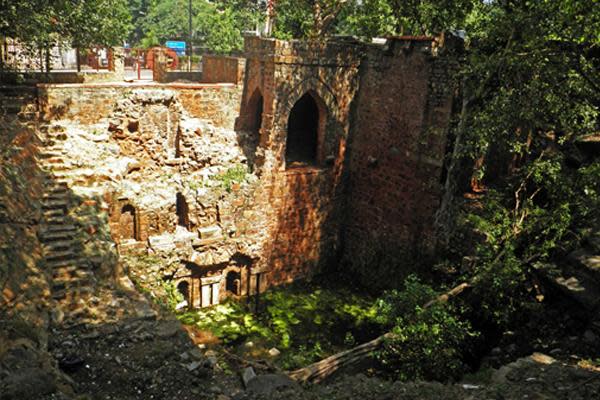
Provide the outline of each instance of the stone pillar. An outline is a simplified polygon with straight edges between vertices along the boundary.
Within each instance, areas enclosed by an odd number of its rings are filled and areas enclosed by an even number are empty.
[[[113,72],[116,81],[120,81],[124,79],[125,75],[125,65],[124,61],[125,57],[124,49],[121,47],[115,47],[110,49],[109,50],[109,70]]]
[[[202,308],[211,306],[211,285],[202,285],[201,288],[201,306]]]
[[[167,57],[166,52],[162,49],[154,49],[153,60],[153,80],[157,82],[166,82],[167,64]]]

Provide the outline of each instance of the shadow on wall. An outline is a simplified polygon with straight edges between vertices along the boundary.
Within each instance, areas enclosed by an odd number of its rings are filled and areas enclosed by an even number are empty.
[[[236,130],[239,144],[242,149],[247,160],[249,168],[255,170],[259,165],[261,160],[257,151],[259,148],[262,132],[263,122],[264,102],[265,100],[259,88],[256,88],[248,99],[245,90],[244,92],[240,109],[240,115],[236,122]]]
[[[69,320],[71,314],[83,317],[90,311],[87,300],[96,295],[97,281],[115,283],[117,260],[106,219],[102,209],[103,198],[93,195],[82,197],[73,191],[63,176],[57,176],[66,169],[60,143],[66,138],[67,133],[51,125],[40,123],[35,105],[35,95],[19,108],[5,114],[1,121],[4,133],[0,140],[0,150],[3,161],[0,167],[0,294],[0,312],[11,314],[17,310],[20,317],[46,331],[49,322],[59,325]],[[14,94],[23,100],[27,87],[13,87]],[[7,102],[10,94],[3,87],[2,99]]]
[[[0,138],[0,156],[3,160],[0,164],[0,294],[0,313],[14,317],[17,308],[19,317],[44,330],[48,309],[38,310],[37,306],[49,300],[50,277],[45,275],[42,265],[42,250],[37,238],[38,229],[42,213],[40,201],[42,197],[44,174],[35,160],[38,154],[37,147],[40,143],[36,136],[34,127],[28,124],[15,114],[9,113],[0,117],[0,124],[3,128],[3,134]]]

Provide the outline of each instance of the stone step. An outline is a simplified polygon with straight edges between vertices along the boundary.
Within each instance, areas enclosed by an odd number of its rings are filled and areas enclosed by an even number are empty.
[[[65,140],[68,138],[67,134],[63,131],[56,131],[50,130],[46,133],[46,137],[49,138],[56,140],[61,140],[59,141]]]
[[[51,173],[52,175],[56,176],[57,172],[59,174],[67,171],[71,169],[71,167],[65,164],[49,164],[41,163],[42,168],[46,171]]]
[[[64,201],[68,199],[68,195],[69,195],[68,191],[67,191],[63,189],[62,190],[58,189],[60,190],[52,191],[48,191],[42,195],[42,200],[45,202],[62,200]]]
[[[45,259],[48,261],[65,260],[69,259],[73,260],[74,256],[75,258],[75,253],[71,250],[64,250],[62,251],[50,251],[46,254],[45,255]]]
[[[65,153],[61,150],[50,150],[47,148],[41,150],[37,155],[39,159],[46,159],[56,157],[62,157]]]
[[[63,171],[58,171],[54,173],[54,177],[59,178],[64,178],[62,177],[71,178],[86,177],[90,178],[95,176],[95,171],[90,168],[70,168],[69,170]]]
[[[57,214],[59,215],[50,216],[46,217],[44,221],[47,226],[57,226],[66,224],[67,221],[66,216],[64,212],[64,209],[57,209],[63,211],[63,215]]]
[[[69,268],[73,267],[74,268],[81,268],[83,269],[82,265],[85,265],[80,261],[82,260],[72,258],[72,259],[59,260],[53,261],[46,261],[46,266],[50,269],[55,270],[53,269]]]
[[[42,154],[43,153],[54,152],[58,152],[62,154],[64,154],[64,146],[61,144],[57,145],[57,144],[48,143],[40,149]],[[48,142],[53,142],[51,141],[50,141]]]
[[[71,248],[73,244],[73,240],[72,239],[69,239],[65,240],[58,240],[46,242],[43,244],[43,248],[46,252],[55,251],[67,250]]]
[[[74,285],[68,287],[64,284],[53,285],[52,292],[53,292],[52,297],[57,300],[62,300],[82,298],[89,296],[94,293],[94,289],[92,286],[84,285],[77,287]]]
[[[55,156],[47,158],[44,162],[48,164],[64,164],[65,162],[65,158],[61,155],[57,156]]]
[[[93,321],[91,312],[85,307],[79,307],[74,310],[65,312],[64,319],[67,322],[66,325],[79,325],[80,323],[84,324]]]
[[[66,230],[68,231],[49,232],[42,234],[41,237],[42,242],[49,242],[62,240],[67,239],[71,239],[75,235],[75,231],[70,231]]]
[[[42,208],[46,209],[59,208],[67,208],[69,203],[65,200],[45,200],[47,201],[42,201]]]
[[[60,189],[64,190],[68,190],[69,188],[67,183],[54,180],[54,179],[47,178],[44,183],[44,188],[47,190],[60,190]]]
[[[56,125],[51,125],[47,127],[47,132],[52,133],[66,133],[66,127],[58,124],[54,124]]]
[[[46,187],[45,194],[48,195],[57,195],[68,196],[70,193],[70,191],[66,185],[59,185],[61,186]]]
[[[73,225],[72,224],[68,224],[62,223],[64,224],[52,224],[48,225],[42,230],[42,234],[53,232],[71,231],[76,232],[77,228]]]
[[[44,210],[43,215],[46,218],[65,216],[65,214],[64,209],[47,209],[49,210]]]
[[[94,277],[94,273],[88,270],[82,270],[76,269],[69,272],[60,272],[55,269],[53,276],[53,283],[58,284],[64,283],[67,287],[71,283],[76,283],[89,282],[93,281]]]

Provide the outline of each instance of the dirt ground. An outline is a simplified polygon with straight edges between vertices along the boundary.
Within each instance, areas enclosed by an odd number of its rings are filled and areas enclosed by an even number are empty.
[[[461,383],[445,384],[434,382],[393,382],[363,375],[342,376],[320,385],[300,385],[278,381],[274,384],[267,382],[257,393],[244,389],[241,376],[244,365],[229,359],[225,353],[195,345],[177,320],[149,320],[133,319],[123,323],[98,327],[77,328],[71,331],[55,332],[57,340],[51,340],[50,351],[62,370],[70,377],[77,399],[183,399],[250,400],[269,399],[304,400],[329,399],[333,400],[352,399],[392,400],[399,399],[600,399],[600,369],[593,364],[572,356],[552,357],[538,353],[517,360],[498,369],[488,369],[467,377]],[[54,394],[45,398],[50,399],[70,398]],[[269,372],[256,370],[259,374]]]

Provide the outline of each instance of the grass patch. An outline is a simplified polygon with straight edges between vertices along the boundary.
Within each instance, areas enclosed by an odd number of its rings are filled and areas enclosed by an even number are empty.
[[[179,315],[179,319],[186,324],[193,324],[204,330],[210,331],[222,340],[224,344],[238,351],[247,351],[241,344],[253,341],[252,355],[259,356],[274,346],[281,351],[281,355],[273,360],[282,369],[292,369],[300,367],[374,337],[380,333],[379,326],[375,321],[376,310],[371,299],[357,295],[346,288],[335,288],[303,283],[275,289],[261,295],[261,313],[253,314],[248,303],[231,301],[206,309],[190,311]]]

